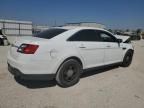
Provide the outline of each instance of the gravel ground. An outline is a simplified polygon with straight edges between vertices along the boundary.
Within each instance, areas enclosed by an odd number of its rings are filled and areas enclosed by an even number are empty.
[[[72,87],[66,88],[61,88],[57,86],[55,81],[24,81],[17,79],[14,78],[7,70],[6,57],[7,51],[10,47],[1,46],[0,49],[0,108],[144,108],[144,41],[138,41],[133,43],[135,47],[135,52],[133,61],[130,67],[126,68],[118,67],[113,67],[99,71],[90,72],[84,75],[81,79],[79,83]]]

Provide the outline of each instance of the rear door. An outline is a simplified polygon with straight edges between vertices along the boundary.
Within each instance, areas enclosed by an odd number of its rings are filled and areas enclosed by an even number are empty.
[[[106,47],[106,43],[101,42],[100,39],[100,38],[97,31],[96,30],[86,29],[87,30],[82,30],[77,33],[70,38],[69,37],[69,41],[73,42],[77,48],[77,49],[84,60],[85,62],[86,67],[84,68],[88,68],[104,65],[104,48]]]
[[[115,37],[109,33],[105,31],[101,31],[99,32],[100,34],[101,40],[106,44],[105,51],[104,60],[105,64],[110,64],[120,62],[122,59],[122,47],[121,49],[120,45]]]

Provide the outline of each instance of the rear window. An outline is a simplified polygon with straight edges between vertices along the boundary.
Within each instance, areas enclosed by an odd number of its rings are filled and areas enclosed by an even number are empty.
[[[48,30],[41,32],[33,36],[36,37],[48,39],[50,39],[68,30],[62,29],[48,29]]]

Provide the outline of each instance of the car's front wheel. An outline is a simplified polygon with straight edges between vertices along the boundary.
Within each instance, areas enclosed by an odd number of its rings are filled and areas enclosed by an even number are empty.
[[[59,86],[60,85],[62,87],[69,87],[75,84],[79,81],[80,77],[80,74],[82,70],[82,66],[78,61],[73,59],[68,59],[70,60],[65,61],[60,67],[58,71],[56,76],[56,80]]]
[[[131,51],[129,51],[125,54],[122,64],[123,67],[127,67],[131,64],[133,56],[133,52]]]

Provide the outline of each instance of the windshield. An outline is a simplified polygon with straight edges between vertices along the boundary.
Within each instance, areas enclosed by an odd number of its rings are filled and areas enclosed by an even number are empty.
[[[48,39],[50,39],[68,30],[62,29],[48,29],[48,30],[41,32],[33,36],[36,37]]]

